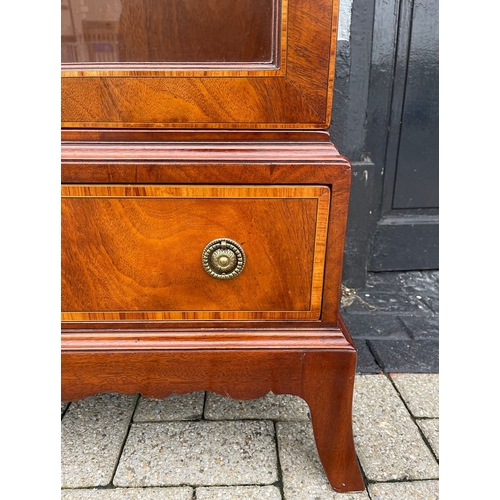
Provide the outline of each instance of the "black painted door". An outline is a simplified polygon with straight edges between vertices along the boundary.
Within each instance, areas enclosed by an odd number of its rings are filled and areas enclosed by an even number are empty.
[[[379,202],[376,226],[367,270],[376,271],[424,269],[438,269],[439,148],[438,141],[439,111],[438,107],[439,89],[438,0],[376,0],[374,18],[372,58],[368,104],[367,144],[374,164],[381,166],[378,190]]]

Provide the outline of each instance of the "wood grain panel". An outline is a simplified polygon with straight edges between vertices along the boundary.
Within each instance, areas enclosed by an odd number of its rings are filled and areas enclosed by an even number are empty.
[[[293,319],[318,319],[320,314],[330,195],[328,188],[319,186],[70,186],[64,185],[63,190],[62,213],[63,235],[62,258],[62,298],[63,320],[110,320]],[[216,280],[202,269],[201,256],[205,244],[219,237],[231,238],[240,243],[247,255],[247,264],[240,275],[230,280]]]
[[[307,123],[322,121],[317,112],[303,99],[301,93],[285,79],[260,78],[101,78],[69,79],[62,84],[62,114],[65,127],[98,127],[131,128],[137,126],[167,128],[224,128],[230,125],[245,128],[273,127],[285,122],[289,128],[304,128]]]

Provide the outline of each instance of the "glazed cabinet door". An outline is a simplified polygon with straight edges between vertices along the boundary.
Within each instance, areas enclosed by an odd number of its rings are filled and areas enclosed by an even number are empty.
[[[329,123],[334,69],[338,0],[62,0],[62,31],[61,46],[62,68],[62,127],[95,128],[293,128],[326,129]]]
[[[69,322],[93,321],[230,320],[316,320],[320,318],[331,190],[326,186],[130,185],[62,185],[62,320]]]

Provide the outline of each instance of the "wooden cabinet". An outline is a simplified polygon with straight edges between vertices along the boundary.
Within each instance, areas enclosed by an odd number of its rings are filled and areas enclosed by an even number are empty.
[[[270,392],[302,396],[310,406],[316,442],[327,475],[333,487],[341,492],[363,489],[352,438],[351,411],[356,351],[339,313],[342,261],[350,183],[350,163],[339,154],[326,131],[330,120],[337,13],[337,0],[170,0],[107,0],[103,2],[65,0],[73,23],[63,16],[62,117],[62,394],[65,401],[81,398],[98,392],[115,391],[157,397],[203,389],[243,398],[254,398]]]

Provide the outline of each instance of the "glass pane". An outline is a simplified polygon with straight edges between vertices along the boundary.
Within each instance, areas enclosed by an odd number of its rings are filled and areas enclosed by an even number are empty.
[[[277,0],[62,0],[62,63],[69,63],[197,63],[236,63],[270,63],[274,61],[275,47],[275,34],[277,14]]]

